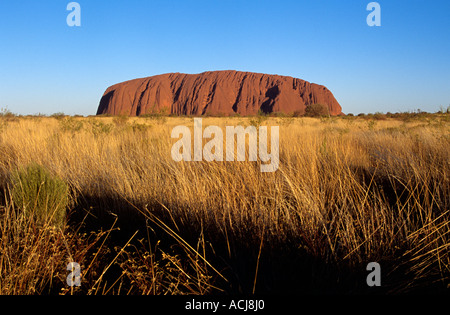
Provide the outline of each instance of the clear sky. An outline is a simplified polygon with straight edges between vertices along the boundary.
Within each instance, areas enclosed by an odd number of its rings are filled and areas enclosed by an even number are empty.
[[[381,7],[381,26],[369,27],[366,22],[368,0],[147,0],[110,1],[98,0],[78,0],[81,7],[81,27],[69,27],[66,22],[68,0],[0,0],[0,106],[18,114],[50,114],[58,112],[86,115],[95,114],[102,94],[108,86],[126,80],[170,72],[197,73],[214,70],[238,70],[291,76],[327,86],[342,106],[345,113],[410,111],[419,109],[433,112],[450,105],[450,0],[391,0],[377,1]]]

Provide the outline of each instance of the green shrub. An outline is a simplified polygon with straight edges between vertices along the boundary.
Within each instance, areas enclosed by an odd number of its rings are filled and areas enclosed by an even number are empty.
[[[27,220],[31,220],[39,225],[49,224],[62,229],[65,225],[66,211],[69,201],[69,191],[68,186],[64,181],[57,177],[52,175],[43,167],[35,163],[29,165],[14,172],[11,177],[12,185],[12,198],[14,203],[17,208]]]
[[[135,132],[144,132],[148,130],[151,126],[146,124],[142,124],[135,122],[134,121],[131,125],[132,130]]]
[[[328,116],[330,115],[328,106],[323,104],[313,104],[306,106],[305,112],[305,116],[310,117],[321,117]]]
[[[98,136],[104,134],[108,134],[112,131],[114,127],[113,124],[109,123],[103,123],[102,121],[92,120],[90,121],[92,133],[96,136]]]
[[[2,121],[18,121],[18,119],[17,115],[13,113],[9,110],[6,108],[1,108],[0,111],[0,119],[2,119]]]
[[[66,132],[72,132],[74,133],[80,131],[83,127],[83,122],[79,120],[72,117],[65,117],[60,119],[59,118],[61,129]]]
[[[58,120],[60,120],[66,117],[66,115],[62,112],[59,112],[52,114],[50,117],[54,118]]]
[[[267,115],[260,109],[259,109],[256,116],[253,118],[249,120],[250,125],[254,126],[258,128],[262,123],[268,119],[268,115]]]
[[[386,119],[386,115],[380,112],[376,112],[373,116],[372,118],[376,120],[384,120]]]
[[[292,117],[300,117],[304,116],[305,113],[304,112],[300,110],[297,110],[293,112]]]

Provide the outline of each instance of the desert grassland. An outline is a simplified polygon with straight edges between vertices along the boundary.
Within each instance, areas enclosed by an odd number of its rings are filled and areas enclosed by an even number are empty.
[[[275,173],[260,173],[259,162],[174,162],[171,157],[171,130],[179,124],[193,128],[193,119],[188,117],[156,117],[138,118],[116,117],[0,117],[0,236],[0,294],[204,294],[221,292],[268,293],[298,292],[405,293],[421,290],[429,292],[447,292],[450,284],[450,202],[449,197],[450,129],[448,114],[437,114],[418,119],[364,119],[357,117],[308,118],[300,117],[203,117],[203,126],[218,125],[225,132],[225,126],[276,125],[280,127],[280,167]],[[38,222],[31,216],[20,215],[26,212],[12,196],[12,173],[34,162],[69,185],[69,200],[65,225],[56,227],[50,222]],[[382,265],[382,287],[370,289],[366,284],[366,264],[373,261]],[[81,265],[81,287],[68,287],[66,265],[73,260]]]

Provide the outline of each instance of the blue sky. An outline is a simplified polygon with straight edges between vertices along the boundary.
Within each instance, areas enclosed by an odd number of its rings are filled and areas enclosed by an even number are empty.
[[[410,111],[419,109],[434,112],[450,105],[450,0],[392,0],[377,1],[381,7],[381,27],[369,27],[366,22],[368,0],[295,0],[291,1],[241,0],[184,0],[126,1],[80,0],[81,12],[81,27],[69,27],[66,22],[68,0],[17,1],[0,0],[0,106],[18,114],[57,113],[95,115],[101,95],[108,86],[126,80],[170,72],[197,73],[214,70],[239,70],[292,76],[327,86],[341,104],[345,113]]]

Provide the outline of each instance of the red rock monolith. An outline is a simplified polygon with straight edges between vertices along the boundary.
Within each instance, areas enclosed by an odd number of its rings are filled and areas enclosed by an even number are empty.
[[[254,115],[261,111],[265,113],[271,113],[278,112],[288,114],[296,113],[301,115],[305,112],[306,106],[320,103],[328,106],[331,115],[342,115],[342,108],[330,91],[324,86],[291,77],[247,72],[231,71],[213,71],[197,74],[170,73],[132,80],[117,84],[110,87],[106,90],[100,102],[97,114],[122,115],[137,116],[147,114],[161,113],[183,115]]]

